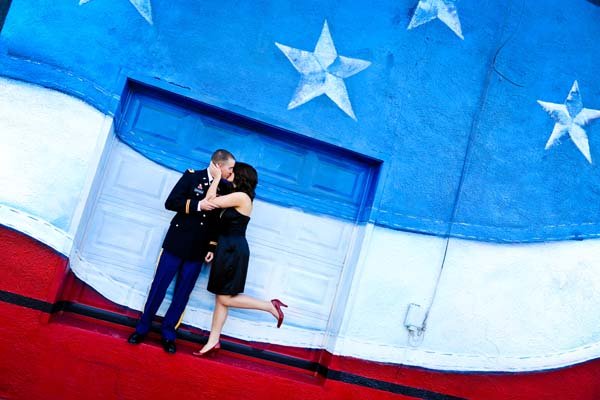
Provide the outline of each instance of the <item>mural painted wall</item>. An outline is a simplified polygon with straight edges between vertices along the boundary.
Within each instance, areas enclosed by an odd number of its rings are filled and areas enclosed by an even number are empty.
[[[274,336],[267,323],[240,312],[227,327],[234,336],[306,347],[323,347],[334,353],[366,359],[452,370],[524,371],[560,367],[599,357],[600,327],[596,310],[600,300],[599,230],[600,180],[596,162],[600,85],[597,63],[600,8],[587,1],[550,0],[542,3],[482,1],[379,1],[367,5],[355,2],[173,2],[96,0],[75,2],[13,2],[0,36],[2,83],[2,187],[0,223],[29,234],[70,257],[73,271],[111,300],[140,309],[169,214],[161,208],[165,193],[184,167],[201,168],[207,161],[206,152],[224,141],[241,158],[258,164],[261,176],[273,176],[262,185],[254,234],[254,294],[277,294],[299,281],[292,295],[304,306],[292,311],[290,328]],[[189,324],[207,327],[210,298],[203,292],[201,278],[186,317]],[[129,242],[118,240],[118,216],[148,227],[138,239]],[[277,197],[301,164],[307,196]],[[276,140],[292,143],[288,150],[275,153],[272,172],[261,164],[263,148],[276,149]],[[374,169],[372,184],[360,183],[358,170],[341,161],[355,159]],[[149,98],[135,118],[127,119],[128,98]],[[125,201],[131,195],[148,201],[144,214],[134,212]],[[108,271],[101,263],[113,263],[100,246],[116,251],[123,264]],[[404,326],[404,318],[412,302],[415,325],[411,334]],[[323,177],[329,192],[313,187],[313,176]],[[302,299],[302,288],[319,288]],[[347,213],[354,203],[361,212]],[[249,323],[258,328],[245,335]],[[296,267],[276,269],[287,262]]]

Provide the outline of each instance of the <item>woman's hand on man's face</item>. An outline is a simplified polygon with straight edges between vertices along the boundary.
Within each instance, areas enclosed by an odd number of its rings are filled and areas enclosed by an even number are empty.
[[[221,170],[219,166],[213,162],[211,162],[209,166],[209,171],[211,175],[213,178],[214,179],[220,180],[222,175],[222,174]]]

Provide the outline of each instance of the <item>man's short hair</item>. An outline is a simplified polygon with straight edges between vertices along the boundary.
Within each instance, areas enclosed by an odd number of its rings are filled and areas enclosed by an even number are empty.
[[[222,149],[218,149],[213,153],[210,160],[216,164],[221,163],[227,161],[231,159],[235,161],[235,158],[232,153],[226,150]]]

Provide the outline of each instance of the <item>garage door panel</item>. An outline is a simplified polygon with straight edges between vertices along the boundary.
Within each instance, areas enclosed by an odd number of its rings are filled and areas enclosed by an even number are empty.
[[[293,265],[288,265],[287,274],[287,280],[285,290],[286,298],[288,302],[299,304],[310,307],[314,311],[322,311],[318,313],[325,316],[327,313],[323,311],[323,304],[329,304],[334,291],[335,280],[333,281],[334,276],[315,273],[309,269],[302,265]]]
[[[250,135],[254,135],[255,131],[252,129],[244,126],[243,123],[237,123],[228,116],[213,112],[205,112],[209,110],[195,109],[197,110],[193,110],[195,117],[201,126],[206,129],[206,132],[209,132],[211,137],[215,139],[222,139],[227,140],[227,138],[238,139],[247,137]]]
[[[150,97],[144,97],[136,96],[132,106],[132,113],[134,117],[130,123],[131,129],[139,133],[143,133],[153,138],[162,145],[177,144],[179,136],[178,132],[185,130],[185,126],[192,121],[191,117],[192,113],[187,109],[156,100]]]
[[[346,255],[348,242],[352,232],[353,226],[343,222],[333,220],[328,218],[327,223],[323,223],[322,218],[310,215],[306,215],[303,219],[302,224],[298,226],[297,241],[306,249],[312,249],[313,254],[318,255],[322,259],[325,254],[329,262],[342,264]]]
[[[273,274],[273,269],[277,267],[278,259],[269,250],[250,243],[251,248],[251,257],[249,265],[246,286],[246,293],[252,295],[262,298],[269,296],[271,294],[270,285],[274,284],[275,285],[280,284],[280,280]]]
[[[145,265],[153,264],[155,249],[159,249],[169,221],[155,216],[149,216],[146,212],[132,209],[109,202],[99,202],[90,222],[90,229],[88,239],[83,247],[87,258],[92,259],[98,257],[115,259],[122,263],[131,265],[133,269],[141,268]]]
[[[298,255],[292,254],[284,250],[276,250],[257,244],[251,243],[252,251],[248,276],[249,281],[263,282],[265,292],[261,293],[263,298],[282,297],[292,304],[298,305],[303,312],[320,316],[327,315],[332,302],[339,277],[341,266],[337,267]]]
[[[109,187],[104,193],[119,202],[142,206],[154,209],[158,212],[164,212],[164,201],[179,177],[178,173],[174,171],[170,174],[165,174],[164,169],[158,165],[149,164],[143,156],[133,151],[126,151],[125,144],[118,142],[112,157],[113,161],[107,170],[104,184]]]
[[[367,176],[365,169],[357,167],[357,165],[347,160],[340,160],[320,155],[317,160],[314,166],[314,173],[316,177],[314,185],[315,189],[339,200],[347,202],[351,204],[356,204],[364,195],[363,191],[368,188],[366,180]]]
[[[353,226],[347,222],[335,220],[329,217],[311,215],[300,210],[290,209],[275,205],[262,202],[256,202],[252,219],[248,229],[248,238],[254,242],[260,243],[275,249],[279,249],[336,265],[342,265],[346,256],[348,243],[351,238]]]
[[[199,165],[199,160],[203,160],[202,164],[209,161],[212,152],[218,148],[222,148],[230,150],[239,147],[240,142],[248,141],[247,135],[235,135],[220,131],[207,130],[204,126],[199,129],[195,129],[190,135],[190,140],[182,148],[177,150],[181,152],[185,152],[189,149],[193,150],[195,156],[199,155],[202,157],[196,159],[195,163]]]
[[[305,169],[306,159],[309,154],[306,150],[283,145],[277,146],[271,141],[266,144],[272,146],[265,146],[265,150],[262,155],[260,165],[258,168],[260,175],[261,181],[277,183],[282,181],[290,185],[296,186],[301,184]]]

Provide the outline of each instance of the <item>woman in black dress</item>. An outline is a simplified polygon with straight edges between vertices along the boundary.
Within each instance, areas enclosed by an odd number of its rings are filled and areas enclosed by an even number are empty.
[[[207,261],[213,259],[207,289],[216,295],[211,330],[207,343],[198,351],[192,354],[202,356],[216,352],[220,347],[219,340],[223,325],[226,321],[229,307],[261,310],[272,314],[277,320],[277,328],[281,326],[284,316],[281,307],[288,307],[276,298],[270,301],[259,300],[243,294],[247,271],[249,256],[249,249],[245,234],[252,210],[252,205],[258,180],[256,170],[247,163],[237,162],[234,167],[233,181],[234,193],[217,197],[216,193],[218,184],[221,179],[221,172],[219,168],[211,166],[212,183],[207,193],[206,198],[210,204],[217,208],[222,208],[218,243],[214,256],[210,252],[207,256]]]

